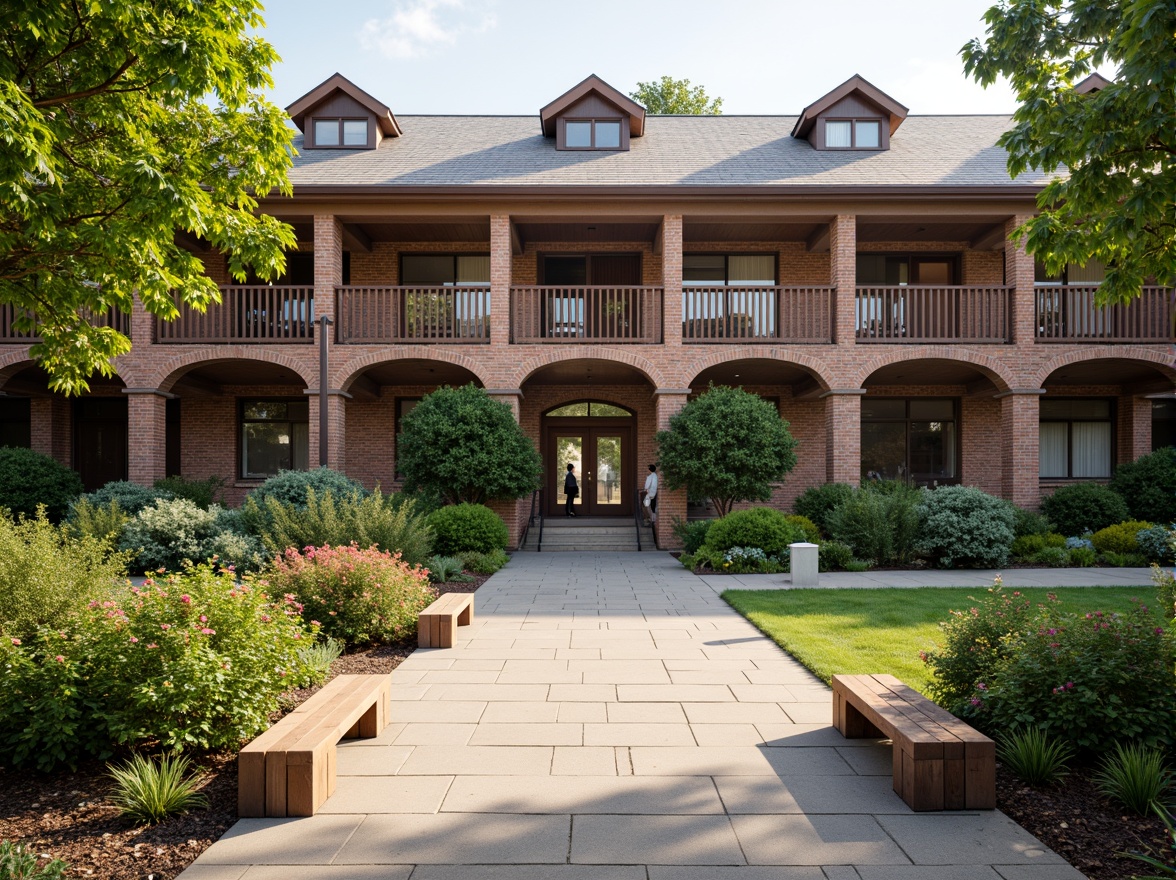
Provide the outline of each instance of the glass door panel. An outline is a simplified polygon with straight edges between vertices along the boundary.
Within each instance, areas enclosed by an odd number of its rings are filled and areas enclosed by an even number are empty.
[[[558,511],[562,515],[567,498],[564,488],[568,463],[572,464],[580,490],[579,496],[575,502],[574,509],[580,513],[586,496],[585,476],[583,466],[584,436],[579,434],[574,435],[558,434],[554,436],[554,451],[553,458],[554,464],[549,477],[549,497],[552,501],[548,506],[548,515],[554,515]]]
[[[622,503],[622,493],[620,489],[623,475],[622,440],[621,436],[595,435],[594,439],[595,455],[595,470],[593,475],[596,491],[593,499],[598,507],[604,509],[614,509]]]

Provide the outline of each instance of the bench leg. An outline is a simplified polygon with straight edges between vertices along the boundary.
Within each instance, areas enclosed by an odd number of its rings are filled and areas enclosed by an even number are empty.
[[[841,694],[834,691],[834,724],[842,735],[846,738],[867,738],[882,737],[881,731],[874,725]]]
[[[895,761],[901,761],[901,790],[896,786],[896,791],[913,811],[941,811],[945,809],[944,794],[944,763],[942,759],[936,759],[915,761],[910,753],[896,748]]]
[[[454,644],[457,621],[457,614],[437,618],[438,629],[437,630],[437,637],[434,647],[447,648],[452,648]]]
[[[463,609],[458,616],[458,626],[465,626],[473,624],[474,612],[474,605],[472,597],[470,601]]]
[[[241,752],[238,757],[238,815],[243,818],[261,818],[266,816],[266,755],[262,752]]]
[[[964,762],[965,790],[965,808],[970,809],[981,809],[990,810],[996,808],[995,776],[995,743],[967,743]]]

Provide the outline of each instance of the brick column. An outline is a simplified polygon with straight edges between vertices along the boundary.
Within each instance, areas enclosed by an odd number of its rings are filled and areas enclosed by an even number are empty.
[[[345,473],[346,461],[346,416],[347,402],[352,396],[346,392],[332,388],[328,390],[327,403],[328,425],[327,448],[327,467]],[[312,470],[319,467],[320,434],[320,400],[317,386],[306,391],[309,406],[308,459],[308,468]]]
[[[1140,396],[1121,395],[1118,402],[1118,464],[1128,463],[1152,452],[1152,399]]]
[[[860,484],[861,462],[861,411],[860,398],[866,393],[864,389],[833,389],[820,395],[825,402],[826,436],[826,481],[831,482],[841,482],[856,486]]]
[[[682,546],[672,532],[672,525],[675,518],[685,520],[687,516],[687,490],[684,488],[672,491],[666,486],[664,474],[659,471],[658,503],[656,532],[658,546],[662,549],[676,549]],[[657,431],[668,430],[670,418],[676,414],[686,405],[689,389],[660,389],[655,391],[656,419]],[[643,482],[645,471],[639,467],[638,483]]]
[[[343,283],[343,247],[342,224],[335,215],[326,215],[314,215],[314,316],[316,320],[325,315],[335,319],[335,288]]]
[[[855,341],[856,291],[856,215],[838,215],[830,222],[830,285],[834,288],[833,317],[832,329],[834,343],[851,346]]]
[[[166,401],[171,395],[149,388],[129,388],[123,390],[128,396],[128,474],[130,482],[150,486],[166,476]]]
[[[1036,303],[1034,258],[1020,245],[1015,244],[1008,238],[1014,229],[1030,219],[1030,215],[1016,215],[1005,222],[1005,279],[1007,286],[1012,286],[1009,323],[1012,343],[1020,345],[1033,345],[1035,336],[1034,331],[1036,323],[1035,307]]]
[[[1039,401],[1045,389],[1013,389],[994,396],[1001,402],[1001,424],[1002,496],[1023,508],[1035,509],[1040,501],[1039,422]]]
[[[314,284],[315,354],[319,354],[320,336],[323,328],[319,322],[322,317],[335,318],[335,290],[343,281],[343,245],[342,224],[334,214],[315,214],[314,219]],[[313,469],[319,467],[321,443],[320,432],[320,408],[319,387],[326,382],[327,395],[327,466],[343,472],[345,464],[345,393],[330,387],[329,362],[326,375],[319,375],[315,388],[306,390],[309,397],[309,415],[308,468]],[[331,326],[326,328],[328,353],[333,344],[335,328]]]
[[[510,342],[511,316],[512,249],[511,218],[508,214],[491,214],[490,219],[490,279],[491,283],[490,306],[490,346],[507,346]]]
[[[141,351],[154,341],[154,316],[147,311],[137,294],[134,295],[129,336]]]
[[[35,397],[30,399],[31,447],[34,451],[47,455],[67,466],[72,466],[72,407],[69,401],[56,395],[51,397]]]
[[[511,501],[492,502],[487,505],[501,517],[509,528],[508,548],[517,548],[522,534],[522,530],[530,513],[532,496],[529,494],[521,498]],[[488,395],[494,400],[508,405],[516,422],[519,422],[523,393],[521,389],[499,389],[491,388],[486,390]],[[539,444],[537,438],[532,438],[537,448]]]
[[[680,346],[682,342],[682,330],[683,318],[682,305],[683,219],[682,215],[664,215],[660,231],[663,268],[663,291],[662,325],[663,341],[668,346]]]

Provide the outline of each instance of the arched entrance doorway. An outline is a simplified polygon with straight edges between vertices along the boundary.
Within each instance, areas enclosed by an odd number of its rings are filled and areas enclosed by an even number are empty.
[[[632,516],[636,481],[635,414],[623,407],[601,401],[592,400],[560,405],[544,413],[541,424],[545,479],[546,516],[562,515],[565,498],[563,487],[567,464],[574,464],[581,494],[576,505],[577,514],[588,516]]]

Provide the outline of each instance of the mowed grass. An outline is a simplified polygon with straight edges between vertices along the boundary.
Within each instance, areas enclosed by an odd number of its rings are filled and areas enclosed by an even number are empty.
[[[824,681],[829,682],[833,674],[890,673],[922,693],[926,693],[931,673],[918,654],[935,648],[941,641],[939,622],[948,619],[950,610],[968,611],[987,591],[971,587],[951,588],[928,587],[913,589],[812,589],[763,591],[729,590],[721,595],[729,604]],[[1036,603],[1044,603],[1049,592],[1057,596],[1064,612],[1127,611],[1137,599],[1152,609],[1157,604],[1154,587],[1133,587],[1005,588],[1007,595],[1017,591]]]

